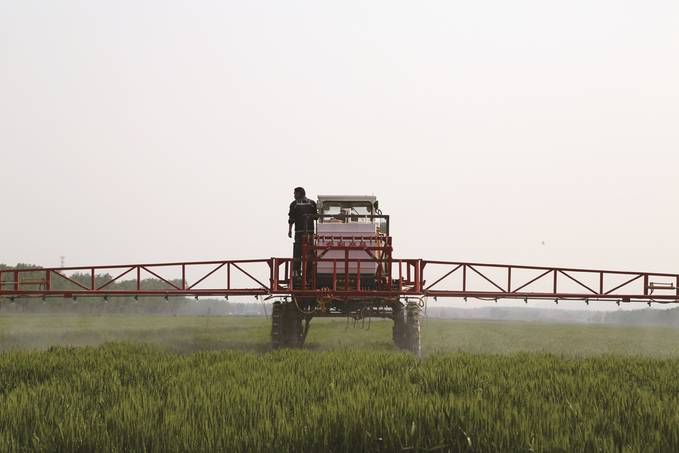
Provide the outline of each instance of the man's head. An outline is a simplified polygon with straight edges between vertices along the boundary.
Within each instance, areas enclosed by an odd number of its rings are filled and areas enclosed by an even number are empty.
[[[301,187],[296,187],[294,190],[294,196],[295,200],[300,200],[304,198],[305,196],[305,189]]]

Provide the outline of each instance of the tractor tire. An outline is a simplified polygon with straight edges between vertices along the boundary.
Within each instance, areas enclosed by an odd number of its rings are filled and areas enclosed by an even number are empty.
[[[303,318],[297,307],[294,303],[286,303],[285,306],[284,318],[285,332],[285,347],[294,348],[302,348],[304,341],[304,337]]]
[[[300,348],[303,346],[305,337],[303,323],[303,317],[294,303],[277,301],[273,303],[271,316],[272,320],[271,341],[272,349],[289,348]]]
[[[397,348],[402,349],[407,349],[406,326],[406,322],[403,307],[400,303],[396,303],[393,308],[393,318],[394,324],[392,330],[392,335],[394,344]]]
[[[409,302],[406,307],[405,313],[406,335],[406,349],[413,353],[419,357],[421,354],[420,331],[420,308],[417,303]]]
[[[278,349],[284,346],[284,320],[283,313],[284,311],[282,302],[277,301],[272,304],[272,312],[271,317],[272,321],[271,340],[271,344],[273,349]]]

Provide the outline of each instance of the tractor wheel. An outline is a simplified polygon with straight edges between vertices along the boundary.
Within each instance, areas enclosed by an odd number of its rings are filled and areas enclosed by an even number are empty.
[[[419,318],[420,312],[420,307],[415,303],[409,302],[406,307],[405,321],[406,325],[406,348],[415,354],[419,357],[421,355],[420,332],[420,322]]]
[[[303,318],[297,307],[294,303],[286,303],[284,307],[285,346],[291,348],[300,348],[303,346],[304,338]]]
[[[284,346],[284,331],[283,306],[280,301],[275,301],[272,306],[272,328],[271,332],[272,348],[277,349]]]
[[[404,349],[407,347],[406,336],[406,325],[403,307],[400,303],[396,303],[393,308],[393,318],[394,324],[392,330],[393,341],[395,346],[400,349]]]

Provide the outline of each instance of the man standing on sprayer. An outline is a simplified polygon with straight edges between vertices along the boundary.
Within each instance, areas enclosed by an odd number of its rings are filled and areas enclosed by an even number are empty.
[[[314,222],[318,217],[318,213],[316,203],[306,197],[305,189],[301,187],[294,188],[294,201],[290,204],[288,216],[288,237],[292,238],[292,226],[295,225],[295,239],[293,249],[293,267],[295,276],[301,276],[301,267],[302,269],[301,255],[302,243],[304,236],[314,234]]]

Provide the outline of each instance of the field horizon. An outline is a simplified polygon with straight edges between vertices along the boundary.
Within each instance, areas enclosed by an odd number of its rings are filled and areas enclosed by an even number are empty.
[[[150,314],[0,314],[0,350],[15,349],[45,349],[51,346],[90,346],[108,342],[127,341],[154,344],[175,352],[190,352],[219,349],[233,349],[261,352],[270,351],[270,319],[260,316],[206,316]],[[637,325],[629,326],[597,324],[593,325],[528,321],[519,321],[426,319],[422,320],[422,353],[445,352],[499,353],[534,352],[574,355],[616,354],[661,357],[679,357],[679,329],[673,327]],[[391,339],[391,321],[378,319],[360,321],[316,318],[312,320],[305,348],[312,350],[329,350],[347,348],[394,351]]]

